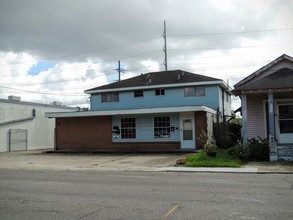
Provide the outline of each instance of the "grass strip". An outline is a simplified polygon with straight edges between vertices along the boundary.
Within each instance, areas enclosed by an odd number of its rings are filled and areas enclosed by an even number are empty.
[[[240,160],[228,154],[228,149],[218,149],[218,152],[216,157],[212,157],[208,156],[205,152],[201,152],[189,155],[186,156],[186,160],[185,165],[187,167],[237,167],[235,168],[240,167],[244,164]]]

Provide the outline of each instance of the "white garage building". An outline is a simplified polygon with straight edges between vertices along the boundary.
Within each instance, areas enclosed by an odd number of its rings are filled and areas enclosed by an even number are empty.
[[[60,105],[62,103],[54,102],[51,104],[44,104],[29,102],[21,101],[20,97],[16,96],[9,96],[8,99],[0,99],[0,152],[15,151],[23,150],[44,149],[50,149],[54,147],[54,136],[55,120],[51,120],[45,117],[45,112],[55,112],[76,111],[76,108],[69,107]]]

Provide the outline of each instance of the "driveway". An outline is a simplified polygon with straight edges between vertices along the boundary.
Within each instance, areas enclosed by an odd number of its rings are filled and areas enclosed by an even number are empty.
[[[0,153],[0,168],[27,169],[38,169],[61,170],[90,170],[113,171],[154,171],[162,167],[173,166],[177,159],[184,157],[185,154],[82,154],[54,153],[48,154],[41,151],[23,151],[21,152],[12,152]]]

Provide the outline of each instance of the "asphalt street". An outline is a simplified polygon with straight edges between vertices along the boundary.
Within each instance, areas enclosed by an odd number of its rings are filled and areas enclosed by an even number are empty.
[[[92,171],[72,171],[28,170],[0,169],[0,219],[125,219],[267,219],[292,219],[293,213],[293,174],[244,174],[202,173],[146,172],[114,172]]]

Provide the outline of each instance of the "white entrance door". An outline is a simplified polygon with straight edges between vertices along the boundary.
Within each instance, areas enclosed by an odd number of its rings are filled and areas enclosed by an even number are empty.
[[[278,124],[277,122],[278,130],[277,128],[278,142],[281,144],[285,144],[289,143],[292,144],[293,142],[293,103],[287,104],[279,104],[278,107]]]
[[[190,117],[188,118],[181,118],[181,148],[184,149],[194,149],[195,147],[195,140],[194,123],[194,118]]]

